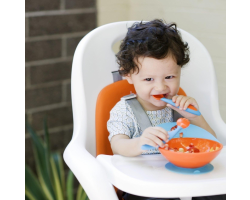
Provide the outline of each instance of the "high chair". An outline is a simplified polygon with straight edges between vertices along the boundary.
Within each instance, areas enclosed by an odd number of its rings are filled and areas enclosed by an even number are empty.
[[[105,167],[101,160],[107,157],[98,154],[106,154],[108,159],[113,157],[109,142],[107,137],[108,135],[106,125],[109,116],[97,117],[99,112],[109,112],[115,102],[119,101],[120,97],[135,91],[132,85],[127,84],[125,80],[118,81],[114,83],[118,89],[115,95],[112,90],[107,92],[104,99],[99,100],[100,104],[96,105],[97,100],[101,95],[105,87],[113,83],[113,77],[111,72],[118,71],[118,65],[112,47],[116,42],[122,40],[125,36],[128,27],[130,27],[135,21],[123,21],[104,25],[95,29],[88,34],[81,40],[76,49],[73,60],[71,83],[72,102],[74,126],[73,135],[72,139],[66,148],[63,156],[66,163],[72,171],[84,189],[91,200],[114,200],[118,199],[114,188],[110,180],[121,181],[119,189],[130,192],[125,190],[131,185],[137,183],[138,190],[134,189],[134,194],[139,196],[143,188],[143,181],[128,178],[126,174],[118,173],[115,168]],[[199,104],[200,111],[215,132],[219,141],[224,145],[226,144],[226,126],[220,115],[219,110],[217,84],[214,67],[210,55],[206,49],[195,37],[183,30],[179,29],[182,35],[183,40],[189,43],[190,51],[190,63],[182,69],[181,82],[181,88],[185,91],[187,95],[195,98]],[[185,182],[178,184],[173,180],[171,195],[166,197],[181,197],[181,199],[190,199],[193,195],[181,190],[180,187],[185,187]],[[211,192],[206,189],[199,189],[199,196],[215,195],[224,190],[224,189],[217,190],[212,187],[219,187],[218,184],[225,184],[223,177],[217,184],[213,185],[209,188]],[[173,176],[181,179],[183,175],[175,174]],[[155,193],[147,191],[150,196]],[[95,124],[96,120],[102,120]],[[96,131],[100,132],[96,137]],[[118,159],[122,159],[121,155]]]

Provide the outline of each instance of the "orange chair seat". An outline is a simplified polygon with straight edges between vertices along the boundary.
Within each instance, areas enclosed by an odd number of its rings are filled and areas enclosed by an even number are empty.
[[[109,133],[107,129],[107,122],[109,119],[111,110],[115,105],[121,98],[122,97],[131,93],[136,93],[133,85],[128,83],[127,80],[121,80],[108,85],[102,89],[97,98],[96,109],[95,117],[96,135],[96,157],[100,154],[110,155],[114,155],[111,149],[110,143],[108,139]],[[178,95],[182,95],[186,96],[186,94],[182,88],[179,88]]]

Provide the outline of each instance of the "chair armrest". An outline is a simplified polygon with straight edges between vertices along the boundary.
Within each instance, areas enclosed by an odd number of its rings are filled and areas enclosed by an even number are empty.
[[[63,154],[63,157],[66,163],[74,174],[81,185],[84,189],[88,196],[92,200],[101,200],[105,199],[114,200],[118,200],[115,190],[111,183],[108,180],[107,176],[101,166],[98,162],[95,157],[94,157],[84,148],[83,144],[81,144],[73,138],[66,148]]]

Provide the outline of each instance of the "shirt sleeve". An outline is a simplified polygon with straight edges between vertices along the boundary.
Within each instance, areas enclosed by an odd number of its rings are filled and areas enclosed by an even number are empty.
[[[135,130],[134,125],[134,118],[132,114],[129,110],[128,108],[128,104],[123,99],[116,104],[110,112],[110,118],[107,123],[107,128],[110,134],[108,138],[110,142],[111,140],[111,139],[114,135],[121,134],[127,135],[131,139]]]

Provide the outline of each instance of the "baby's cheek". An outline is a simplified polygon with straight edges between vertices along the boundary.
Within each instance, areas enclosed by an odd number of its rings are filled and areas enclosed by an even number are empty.
[[[147,92],[147,91],[140,89],[142,90],[137,91],[137,95],[141,97],[143,99],[148,99],[150,97],[150,93]]]
[[[179,88],[180,88],[178,83],[177,82],[173,88],[176,95],[177,94],[179,90]]]
[[[150,94],[150,90],[145,87],[144,87],[140,90],[142,95],[145,96],[150,96],[151,92]]]

